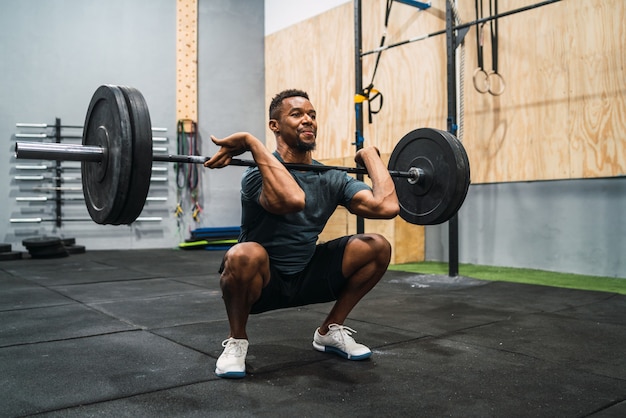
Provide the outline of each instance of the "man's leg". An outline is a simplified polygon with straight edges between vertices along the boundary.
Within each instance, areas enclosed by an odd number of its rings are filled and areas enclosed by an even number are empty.
[[[250,242],[236,244],[225,254],[224,265],[220,281],[222,292],[230,327],[229,338],[223,342],[224,351],[216,363],[216,374],[221,377],[239,378],[245,376],[245,361],[248,345],[246,329],[247,322],[252,305],[259,299],[263,288],[270,280],[269,259],[266,251],[260,244]]]
[[[251,242],[237,244],[229,249],[224,258],[224,268],[220,280],[220,285],[222,292],[230,327],[230,337],[240,339],[247,339],[246,326],[251,307],[259,299],[262,289],[270,280],[269,260],[266,250],[259,244]]]
[[[355,342],[351,335],[355,331],[343,324],[348,315],[360,300],[377,284],[386,271],[391,257],[391,247],[389,243],[383,236],[376,234],[364,234],[351,237],[345,248],[342,264],[342,272],[347,281],[331,311],[320,328],[314,332],[313,347],[320,351],[336,353],[350,360],[361,360],[369,358],[372,351],[364,345]]]
[[[391,258],[391,244],[380,234],[362,234],[351,237],[345,248],[342,266],[343,275],[347,278],[347,283],[320,329],[321,335],[326,333],[330,324],[343,324],[348,315],[360,300],[378,283],[386,271]]]

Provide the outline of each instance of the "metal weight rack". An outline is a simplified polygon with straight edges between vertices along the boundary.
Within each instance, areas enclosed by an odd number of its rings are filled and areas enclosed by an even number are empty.
[[[44,222],[53,222],[58,229],[66,222],[91,222],[90,216],[64,217],[63,206],[65,202],[85,201],[82,192],[80,165],[63,165],[63,161],[51,161],[43,164],[17,164],[13,167],[20,173],[13,176],[13,180],[22,184],[30,182],[36,184],[29,191],[39,193],[52,191],[52,195],[39,195],[19,196],[14,199],[18,202],[33,204],[39,203],[53,204],[51,216],[12,217],[9,221],[14,224],[36,224]],[[30,140],[39,139],[60,144],[66,139],[73,140],[81,140],[83,126],[77,125],[63,125],[60,118],[55,118],[55,124],[37,123],[16,123],[16,127],[20,130],[41,130],[45,132],[19,132],[14,135],[17,140],[24,139]],[[152,170],[151,183],[168,184],[167,166],[153,166]],[[166,136],[153,136],[153,143],[160,145],[152,147],[155,154],[168,152]],[[157,216],[141,216],[135,221],[144,222],[160,222],[164,218]],[[167,202],[167,197],[157,196],[148,196],[146,202]],[[167,128],[152,127],[153,133],[167,133]]]

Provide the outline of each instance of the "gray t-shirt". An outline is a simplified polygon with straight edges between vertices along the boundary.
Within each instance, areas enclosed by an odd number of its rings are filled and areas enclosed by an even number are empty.
[[[262,177],[257,167],[251,167],[244,173],[241,184],[242,220],[240,242],[256,242],[262,245],[268,253],[272,264],[284,274],[292,274],[302,271],[313,255],[319,235],[338,205],[348,207],[353,196],[361,190],[372,190],[368,185],[349,176],[345,171],[331,170],[321,172],[289,170],[305,193],[306,199],[305,209],[299,212],[283,215],[275,215],[268,212],[260,205],[259,200],[262,184]],[[274,155],[282,162],[280,157],[275,151]],[[313,161],[313,164],[321,165],[318,161]]]

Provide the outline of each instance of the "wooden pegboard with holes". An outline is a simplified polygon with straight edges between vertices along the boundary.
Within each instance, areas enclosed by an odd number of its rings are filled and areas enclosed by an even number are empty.
[[[176,58],[177,62],[176,67],[177,76],[176,87],[176,114],[177,120],[184,120],[197,121],[197,27],[198,7],[197,0],[177,0],[177,31]]]

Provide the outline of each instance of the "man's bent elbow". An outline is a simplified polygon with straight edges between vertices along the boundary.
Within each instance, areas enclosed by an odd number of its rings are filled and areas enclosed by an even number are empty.
[[[295,213],[304,210],[306,202],[304,193],[298,193],[290,195],[284,196],[283,199],[271,201],[267,201],[264,206],[266,210],[276,215],[283,215],[291,213]]]
[[[372,211],[372,218],[383,219],[393,219],[399,214],[400,210],[399,204],[396,202],[385,202],[387,201],[379,203]]]
[[[299,212],[305,209],[305,203],[306,203],[305,199],[291,199],[285,202],[276,209],[282,212],[282,214],[293,213]]]
[[[396,202],[391,202],[384,204],[381,211],[382,212],[381,214],[384,219],[392,219],[396,217],[400,212],[400,208],[398,203]]]

